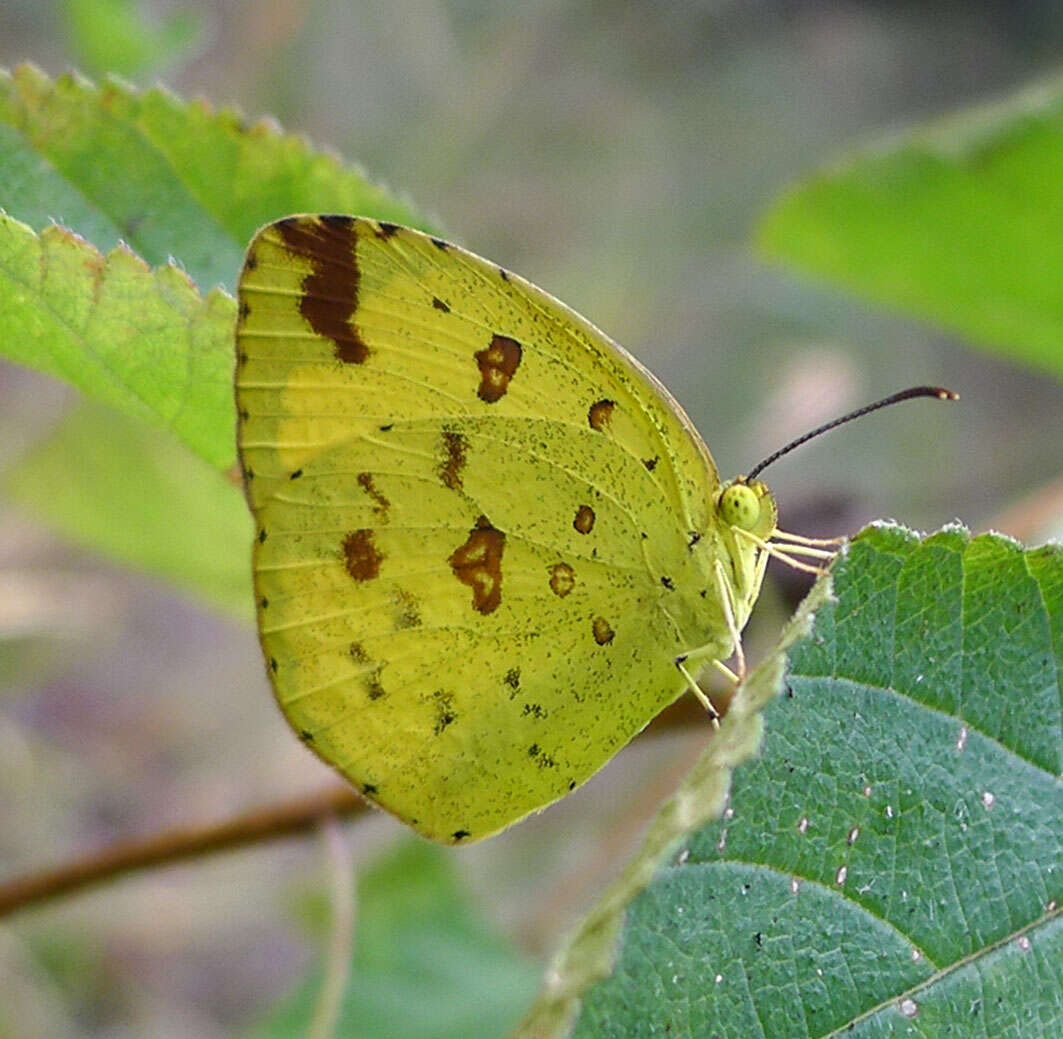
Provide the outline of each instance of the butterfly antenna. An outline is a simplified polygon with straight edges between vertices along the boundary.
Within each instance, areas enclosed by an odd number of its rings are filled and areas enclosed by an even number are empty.
[[[901,391],[851,412],[818,427],[789,443],[758,464],[748,473],[747,480],[752,480],[768,466],[808,441],[830,430],[877,410],[906,400],[923,397],[935,398],[944,401],[954,401],[959,399],[959,394],[946,388],[930,386],[918,386]]]

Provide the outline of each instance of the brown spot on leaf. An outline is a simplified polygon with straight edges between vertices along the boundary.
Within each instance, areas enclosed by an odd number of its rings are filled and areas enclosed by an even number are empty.
[[[345,536],[342,546],[346,569],[350,576],[357,581],[366,581],[378,576],[383,556],[376,547],[374,541],[374,531],[367,529],[361,529],[350,533]]]
[[[615,633],[605,619],[601,617],[595,617],[592,623],[592,630],[595,641],[600,645],[604,645],[609,643],[613,640]]]
[[[299,301],[299,311],[316,334],[333,341],[336,359],[346,363],[365,363],[370,351],[352,320],[357,309],[360,275],[355,250],[356,237],[352,218],[343,216],[323,216],[318,218],[295,217],[280,221],[275,225],[287,249],[292,253],[310,261],[312,269],[302,280],[302,295]]]
[[[433,297],[432,306],[436,309],[444,313],[450,313],[450,307],[448,304],[438,297]]]
[[[586,505],[581,505],[577,511],[573,523],[574,528],[581,534],[588,534],[593,528],[596,518],[593,509]]]
[[[558,563],[551,568],[549,584],[552,592],[559,597],[565,597],[573,590],[575,579],[573,568],[565,563]]]
[[[368,472],[360,472],[356,478],[358,484],[374,502],[374,511],[381,516],[386,515],[391,503],[379,490],[375,485],[372,474]]]
[[[457,579],[472,588],[473,608],[486,616],[500,606],[502,580],[501,563],[505,542],[505,534],[492,527],[486,517],[480,516],[465,543],[457,548],[449,558],[450,565]]]
[[[478,391],[479,398],[488,403],[495,403],[506,393],[510,381],[521,362],[522,352],[521,344],[510,337],[494,334],[488,347],[475,353],[475,357],[481,374],[481,381]]]
[[[614,401],[606,399],[602,399],[593,404],[588,411],[588,419],[590,427],[595,430],[602,431],[609,424],[615,405]]]
[[[462,473],[466,463],[466,455],[468,443],[465,437],[454,431],[445,430],[442,434],[444,458],[439,467],[439,475],[444,485],[453,490],[462,490]]]

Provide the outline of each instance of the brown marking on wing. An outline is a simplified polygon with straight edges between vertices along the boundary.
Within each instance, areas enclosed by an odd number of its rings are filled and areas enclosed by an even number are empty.
[[[446,728],[457,720],[457,715],[455,711],[453,694],[438,690],[433,695],[437,714],[433,729],[436,736],[440,735]]]
[[[475,358],[479,367],[481,378],[478,394],[479,398],[488,403],[497,402],[507,391],[509,384],[521,361],[522,347],[516,340],[506,336],[494,334],[488,347],[475,353]]]
[[[444,313],[450,313],[450,306],[444,301],[438,297],[433,297],[432,302],[432,306],[436,309]]]
[[[384,697],[388,694],[380,682],[380,676],[383,669],[383,664],[374,669],[367,679],[367,690],[369,698],[372,702]]]
[[[443,446],[445,454],[438,471],[443,484],[451,490],[462,490],[462,475],[466,462],[466,455],[468,443],[464,436],[454,431],[444,430],[443,435]]]
[[[577,511],[573,523],[574,528],[580,533],[586,535],[593,529],[596,517],[593,509],[586,505],[581,505]]]
[[[357,581],[366,581],[377,577],[384,557],[376,547],[374,541],[374,532],[368,528],[347,533],[343,541],[342,546],[346,569],[350,576]]]
[[[351,642],[348,651],[349,654],[354,661],[361,664],[365,664],[369,662],[369,658],[363,646],[357,642]]]
[[[416,597],[410,593],[401,589],[396,592],[396,604],[397,608],[395,621],[397,628],[404,630],[418,626],[421,622],[420,605]]]
[[[399,232],[400,226],[389,222],[380,221],[375,231],[375,233],[379,239],[386,240]]]
[[[504,681],[514,692],[518,690],[520,685],[520,669],[516,667],[508,669],[504,677]]]
[[[588,412],[588,420],[591,428],[602,432],[609,423],[615,406],[614,400],[602,399],[591,405]]]
[[[528,755],[536,761],[537,765],[541,768],[551,768],[556,767],[556,761],[548,754],[540,748],[538,744],[532,744],[528,749]]]
[[[608,644],[613,640],[615,633],[605,619],[601,617],[595,617],[592,623],[592,629],[594,638],[598,645],[603,645]]]
[[[289,251],[310,261],[313,269],[302,279],[302,295],[299,302],[299,311],[315,333],[332,341],[336,358],[345,363],[364,363],[371,352],[352,320],[357,309],[360,276],[355,249],[356,237],[352,218],[341,216],[323,216],[311,221],[294,217],[280,221],[275,225]]]
[[[643,464],[647,470],[652,472],[656,467],[659,461],[659,456],[655,456],[652,458],[643,460]]]
[[[505,542],[505,534],[492,527],[486,517],[480,516],[465,543],[457,548],[448,559],[456,579],[472,588],[473,608],[485,615],[494,611],[500,605],[502,580],[501,563]]]
[[[356,478],[358,485],[367,493],[374,503],[374,512],[382,516],[386,516],[391,503],[379,490],[375,485],[372,474],[368,472],[360,472]]]
[[[565,563],[558,563],[553,566],[550,571],[549,585],[553,593],[559,597],[565,597],[573,590],[575,579],[573,568]]]

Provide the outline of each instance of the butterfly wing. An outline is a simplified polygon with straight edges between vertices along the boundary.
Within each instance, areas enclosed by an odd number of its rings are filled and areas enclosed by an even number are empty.
[[[590,324],[533,285],[447,242],[364,218],[303,216],[269,225],[252,242],[241,278],[236,382],[241,463],[257,529],[254,563],[260,633],[278,703],[302,739],[380,805],[435,840],[478,840],[560,797],[590,776],[683,689],[674,655],[726,635],[703,572],[692,563],[691,546],[712,527],[711,500],[719,481],[708,453],[674,400],[635,361]]]

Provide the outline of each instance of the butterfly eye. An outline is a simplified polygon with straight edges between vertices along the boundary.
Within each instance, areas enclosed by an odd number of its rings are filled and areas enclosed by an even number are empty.
[[[752,530],[758,524],[761,509],[758,497],[750,487],[744,484],[734,484],[725,490],[721,496],[718,508],[721,519],[729,525],[739,527],[745,530]]]

